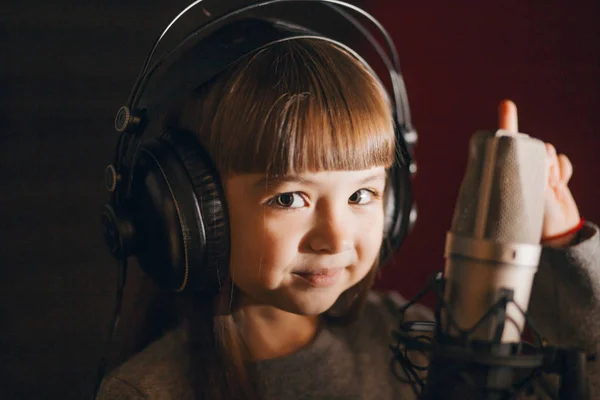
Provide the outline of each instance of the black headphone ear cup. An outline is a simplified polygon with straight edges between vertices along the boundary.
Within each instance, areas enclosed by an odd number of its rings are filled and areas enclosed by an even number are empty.
[[[120,214],[115,204],[106,204],[103,208],[101,214],[101,220],[104,239],[112,255],[118,259],[123,259],[132,254],[132,247],[134,235],[133,225],[130,219]]]
[[[229,224],[226,202],[218,172],[208,153],[201,145],[199,141],[192,133],[185,131],[174,131],[161,134],[160,140],[172,148],[184,166],[189,176],[198,203],[199,215],[198,224],[204,232],[206,254],[204,258],[205,264],[200,271],[191,268],[190,274],[191,278],[188,286],[193,290],[197,287],[204,287],[206,283],[216,279],[217,287],[211,289],[217,292],[221,289],[229,274],[230,243]]]
[[[393,256],[395,252],[401,245],[413,226],[416,218],[416,208],[413,202],[412,193],[411,174],[409,166],[402,162],[396,162],[388,171],[386,192],[384,194],[384,230],[383,241],[380,254],[380,265],[385,264]],[[397,143],[398,151],[402,151],[404,148],[402,143]]]

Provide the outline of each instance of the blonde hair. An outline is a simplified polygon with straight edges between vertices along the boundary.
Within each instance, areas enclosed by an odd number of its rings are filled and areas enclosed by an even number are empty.
[[[309,171],[336,170],[359,170],[377,166],[391,167],[395,160],[395,139],[393,119],[390,104],[383,88],[362,62],[338,46],[320,39],[294,39],[273,44],[240,61],[200,88],[168,118],[167,123],[194,133],[211,156],[222,178],[241,173],[264,173],[269,177],[282,176]],[[190,330],[192,365],[190,376],[198,398],[223,399],[243,399],[258,398],[259,389],[252,382],[244,366],[244,346],[232,316],[214,316],[217,299],[207,300],[192,292],[187,322]],[[343,311],[339,316],[353,318],[358,312],[374,279],[376,269],[372,268],[371,272],[360,282],[341,296],[336,306],[343,302]]]

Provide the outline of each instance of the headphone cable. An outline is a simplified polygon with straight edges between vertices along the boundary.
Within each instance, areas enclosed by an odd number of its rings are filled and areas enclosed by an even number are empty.
[[[114,312],[108,338],[105,344],[102,357],[99,364],[97,377],[94,389],[92,400],[96,399],[102,381],[106,372],[107,361],[110,348],[113,344],[120,319],[121,313],[123,294],[126,281],[127,269],[127,258],[123,258],[119,264],[118,278]]]

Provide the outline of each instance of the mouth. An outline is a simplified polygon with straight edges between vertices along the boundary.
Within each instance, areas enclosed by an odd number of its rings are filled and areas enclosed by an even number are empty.
[[[324,288],[334,286],[339,280],[343,272],[344,268],[319,268],[317,269],[311,269],[299,271],[293,273],[311,286],[320,288]]]

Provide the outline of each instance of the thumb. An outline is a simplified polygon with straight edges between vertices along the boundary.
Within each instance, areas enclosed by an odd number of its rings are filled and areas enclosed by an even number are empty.
[[[498,108],[498,122],[499,128],[514,133],[518,132],[518,119],[517,108],[514,102],[508,99],[501,102]]]

